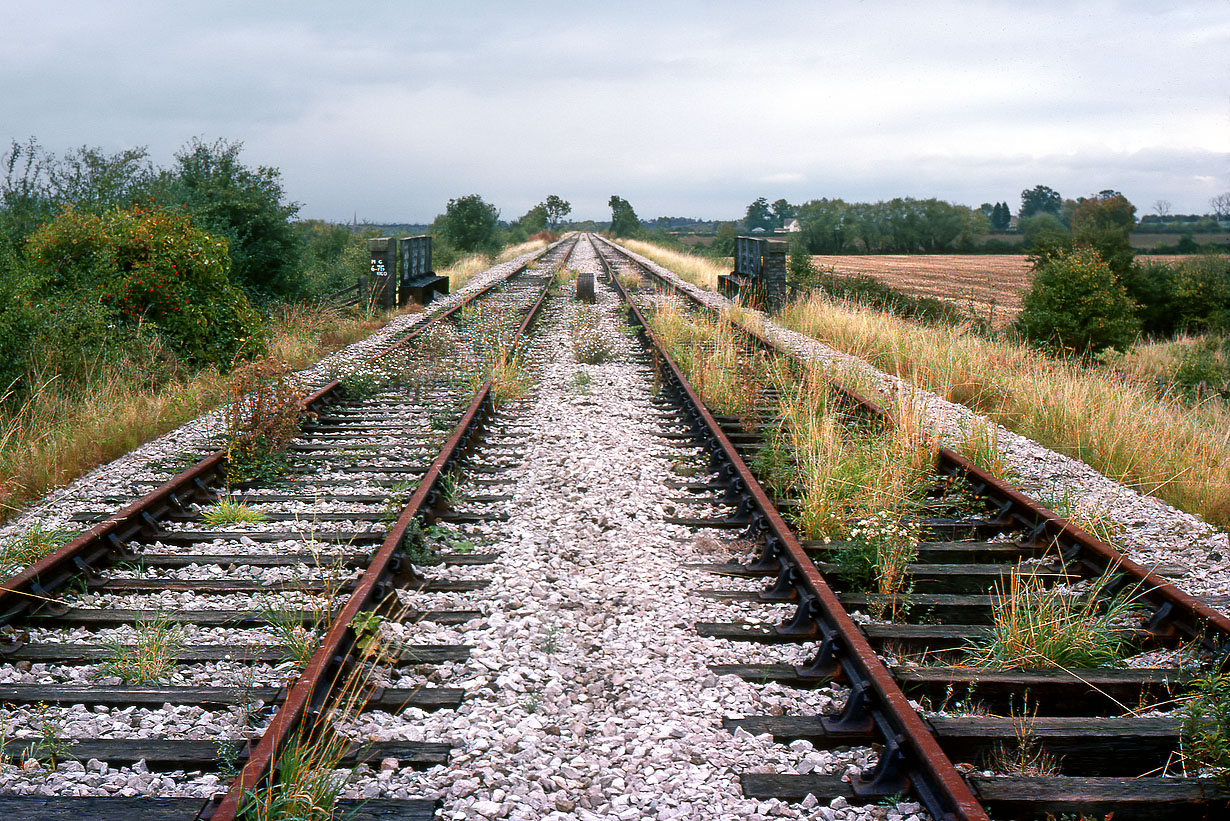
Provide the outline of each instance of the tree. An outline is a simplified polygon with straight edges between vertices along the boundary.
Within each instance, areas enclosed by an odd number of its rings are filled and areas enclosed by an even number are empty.
[[[612,210],[611,234],[616,237],[627,237],[635,235],[640,229],[640,223],[630,203],[617,195],[612,195],[608,203]]]
[[[1209,200],[1209,204],[1215,216],[1219,220],[1223,220],[1230,219],[1230,192],[1225,192],[1214,197]]]
[[[992,230],[1003,231],[1007,230],[1011,224],[1011,213],[1007,203],[996,203],[992,208],[989,216],[990,220],[990,225]]]
[[[1059,193],[1044,185],[1038,185],[1031,189],[1021,191],[1021,205],[1018,216],[1022,219],[1041,213],[1051,213],[1056,215],[1060,214],[1063,202]]]
[[[1172,211],[1172,206],[1170,201],[1163,199],[1157,199],[1153,205],[1153,209],[1161,220],[1164,221],[1169,217]]]
[[[571,211],[571,206],[569,202],[553,194],[548,196],[543,204],[548,220],[550,226],[553,230]]]
[[[1058,248],[1070,245],[1071,238],[1067,228],[1058,217],[1051,213],[1045,212],[1021,219],[1018,223],[1018,228],[1025,238],[1025,243],[1029,248],[1046,253],[1050,252]]]
[[[792,234],[790,242],[787,269],[787,281],[792,287],[807,288],[814,286],[819,278],[819,272],[806,248],[806,241],[801,234]]]
[[[144,147],[123,150],[109,155],[101,149],[84,146],[69,152],[60,158],[42,148],[36,139],[32,138],[22,145],[13,140],[9,153],[3,159],[6,174],[0,185],[0,226],[14,246],[20,246],[38,226],[50,220],[60,211],[69,207],[94,214],[148,200],[152,196],[157,176]]]
[[[1116,276],[1124,277],[1135,258],[1130,242],[1130,235],[1135,226],[1135,207],[1121,193],[1111,190],[1105,190],[1092,197],[1079,199],[1071,221],[1073,241],[1078,245],[1096,249],[1108,263]]]
[[[1230,331],[1230,263],[1223,257],[1211,254],[1185,260],[1176,267],[1174,278],[1174,303],[1181,318],[1180,322],[1186,329],[1196,332],[1211,332],[1224,334]]]
[[[1058,353],[1095,354],[1109,347],[1124,349],[1134,340],[1139,328],[1134,305],[1106,261],[1093,248],[1078,248],[1048,256],[1036,263],[1034,276],[1029,291],[1024,295],[1022,308],[1015,325],[1024,337]]]
[[[517,226],[528,236],[548,230],[549,217],[547,206],[543,203],[534,206],[524,215],[517,220]]]
[[[775,225],[775,227],[784,227],[785,221],[797,217],[797,208],[782,197],[772,203],[771,209]]]
[[[744,222],[746,230],[750,232],[758,228],[768,231],[773,228],[773,219],[767,199],[760,197],[748,206]]]
[[[851,208],[842,200],[822,199],[810,201],[798,207],[797,217],[800,221],[801,231],[808,251],[813,254],[840,254],[846,252],[853,241],[854,234]]]
[[[456,249],[469,253],[494,250],[495,239],[499,215],[499,210],[485,201],[476,193],[449,200],[445,213],[440,221],[440,229],[444,239]]]
[[[732,257],[734,253],[737,233],[734,222],[722,222],[718,224],[713,243],[709,247],[710,252],[716,257]]]
[[[239,160],[243,144],[222,139],[208,144],[196,139],[176,156],[177,166],[174,172],[162,178],[168,205],[184,205],[197,225],[226,238],[231,256],[231,279],[252,295],[263,298],[299,296],[304,288],[298,269],[300,250],[298,238],[290,223],[300,207],[294,203],[284,203],[280,170],[262,165],[251,169]]]

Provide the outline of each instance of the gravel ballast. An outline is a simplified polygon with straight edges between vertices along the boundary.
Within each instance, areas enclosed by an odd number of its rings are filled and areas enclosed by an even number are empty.
[[[868,748],[817,752],[805,741],[787,746],[720,726],[723,716],[830,711],[846,697],[841,687],[800,690],[712,675],[709,663],[794,660],[800,648],[733,644],[696,635],[694,622],[778,618],[783,609],[697,598],[696,588],[720,586],[712,575],[682,565],[724,558],[739,550],[715,532],[698,534],[665,521],[667,516],[711,507],[703,496],[690,503],[669,483],[683,480],[670,466],[686,453],[658,435],[669,426],[653,399],[652,371],[633,357],[634,344],[615,331],[622,322],[613,295],[600,287],[597,332],[608,336],[614,357],[601,365],[577,364],[569,333],[579,306],[557,297],[532,346],[538,384],[525,406],[510,411],[527,423],[524,456],[497,492],[514,494],[511,519],[481,529],[501,554],[482,599],[483,621],[450,630],[450,636],[474,647],[468,662],[452,665],[447,683],[468,690],[459,712],[361,715],[348,729],[356,738],[444,740],[456,748],[449,765],[422,772],[391,766],[361,770],[347,787],[353,797],[439,797],[444,819],[556,819],[907,818],[917,806],[850,808],[839,798],[832,807],[746,799],[737,780],[741,772],[846,772],[873,759]],[[581,245],[570,266],[582,271],[598,269],[587,245]]]

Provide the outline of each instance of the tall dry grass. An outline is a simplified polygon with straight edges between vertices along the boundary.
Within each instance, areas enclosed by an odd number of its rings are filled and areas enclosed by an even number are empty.
[[[547,240],[543,239],[533,239],[525,242],[505,247],[498,255],[495,261],[499,263],[507,262],[521,255],[545,249],[549,244]]]
[[[783,483],[796,489],[799,497],[798,524],[808,539],[845,533],[850,522],[885,513],[901,514],[929,483],[939,446],[939,428],[925,423],[908,393],[898,395],[888,408],[894,424],[886,428],[851,426],[823,370],[817,367],[804,374],[793,373],[782,360],[772,363],[741,353],[745,346],[725,322],[663,304],[648,318],[654,330],[707,405],[717,413],[747,416],[763,405],[767,388],[774,388],[778,397],[772,415],[779,429],[769,432],[771,440],[788,445],[791,463]]]
[[[718,275],[727,274],[733,269],[733,262],[727,260],[723,263],[712,259],[665,248],[650,242],[630,239],[624,239],[619,242],[629,249],[656,262],[672,271],[685,280],[706,290],[717,291]]]
[[[128,364],[99,360],[83,385],[69,386],[52,374],[35,378],[35,387],[21,404],[0,403],[0,519],[4,519],[53,488],[61,487],[90,469],[107,462],[217,406],[225,398],[230,378],[211,369],[152,385],[147,375],[134,375]],[[349,315],[325,307],[291,306],[277,310],[270,322],[269,356],[285,362],[287,369],[298,369],[376,330],[391,318],[391,314],[367,317]]]
[[[477,274],[490,268],[493,264],[492,258],[486,254],[478,253],[472,253],[460,257],[451,265],[438,272],[437,275],[448,277],[450,294],[461,289]]]
[[[800,502],[797,524],[806,536],[813,539],[845,533],[851,520],[864,520],[887,514],[896,520],[914,504],[930,482],[939,446],[939,429],[924,422],[909,396],[901,396],[888,407],[894,423],[885,429],[852,427],[843,415],[841,405],[821,369],[815,368],[800,379],[778,381],[779,417],[796,459]]]
[[[1223,405],[1209,404],[1195,409],[1176,395],[1158,398],[1152,390],[1079,363],[1052,360],[1025,346],[979,336],[963,328],[923,326],[855,305],[834,303],[819,296],[792,304],[781,316],[781,323],[979,413],[1050,448],[1086,462],[1104,474],[1220,526],[1230,526],[1230,415]]]

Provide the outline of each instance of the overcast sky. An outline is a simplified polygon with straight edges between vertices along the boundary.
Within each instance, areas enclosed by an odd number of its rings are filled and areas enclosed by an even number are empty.
[[[511,220],[553,192],[572,202],[574,218],[610,219],[609,195],[627,198],[640,216],[737,217],[753,198],[877,200],[896,196],[937,197],[969,205],[1004,200],[1016,211],[1022,189],[1043,183],[1072,198],[1112,187],[1123,192],[1144,215],[1162,198],[1177,212],[1207,212],[1209,197],[1230,190],[1230,1],[1208,2],[668,2],[251,2],[1,1],[0,14],[0,139],[34,138],[56,154],[85,144],[112,151],[144,145],[160,166],[193,137],[243,141],[245,162],[280,167],[289,199],[302,203],[302,216],[333,220],[430,221],[452,197],[478,192]]]

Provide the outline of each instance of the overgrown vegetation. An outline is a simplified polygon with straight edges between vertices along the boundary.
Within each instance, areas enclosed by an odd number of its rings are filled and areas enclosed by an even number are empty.
[[[1209,402],[1194,409],[1180,391],[1165,391],[1159,396],[1154,385],[1136,383],[1075,360],[1056,359],[1021,343],[989,338],[963,327],[922,325],[870,310],[815,297],[792,304],[779,320],[784,324],[958,404],[962,404],[1011,430],[1085,462],[1109,476],[1223,527],[1230,526],[1230,497],[1224,492],[1230,481],[1230,408]],[[1131,360],[1111,359],[1112,366],[1132,369]]]
[[[1078,590],[1067,584],[1053,584],[1035,568],[1019,568],[1011,574],[1007,589],[998,586],[993,607],[993,623],[990,635],[969,645],[970,663],[997,668],[1066,668],[1114,666],[1122,660],[1128,645],[1123,632],[1136,614],[1135,589],[1128,588],[1112,594],[1118,580],[1113,568]]]
[[[232,396],[225,413],[226,433],[227,475],[229,483],[273,478],[289,470],[289,463],[283,453],[285,446],[297,432],[301,413],[300,392],[284,375],[286,369],[273,362],[261,359],[238,368],[231,383]]]
[[[1219,770],[1223,781],[1230,780],[1230,674],[1208,674],[1197,679],[1192,686],[1191,700],[1185,705],[1181,734],[1181,751],[1185,758],[1193,762],[1199,767]]]
[[[267,352],[296,366],[369,332],[378,322],[296,302],[321,297],[367,268],[361,237],[344,227],[291,223],[298,207],[285,202],[277,169],[243,165],[238,142],[189,143],[167,169],[154,168],[143,147],[112,154],[86,147],[56,157],[32,140],[13,144],[4,157],[0,191],[0,506],[5,512],[211,407],[226,394],[224,375],[237,362]]]
[[[901,523],[906,513],[917,506],[930,482],[938,444],[938,429],[924,424],[907,396],[892,404],[893,424],[883,425],[855,419],[819,368],[798,375],[784,361],[771,361],[745,351],[725,322],[661,305],[650,320],[654,330],[708,406],[716,412],[741,416],[747,429],[758,429],[764,442],[753,461],[754,469],[777,495],[793,497],[792,517],[804,537],[829,542],[828,559],[837,562],[849,587],[870,592],[873,616],[894,618],[909,601],[908,566],[917,553],[918,530]],[[766,398],[775,395],[775,403],[766,405]]]
[[[118,677],[124,684],[146,684],[163,680],[174,667],[176,654],[183,645],[183,630],[177,625],[172,623],[165,615],[160,614],[150,619],[138,619],[134,624],[135,640],[129,643],[117,638],[104,643],[110,652],[110,657],[100,665],[100,674],[105,677]]]
[[[47,527],[37,521],[21,533],[8,537],[0,546],[0,577],[6,577],[18,572],[59,548],[68,541],[69,535],[66,531]]]

